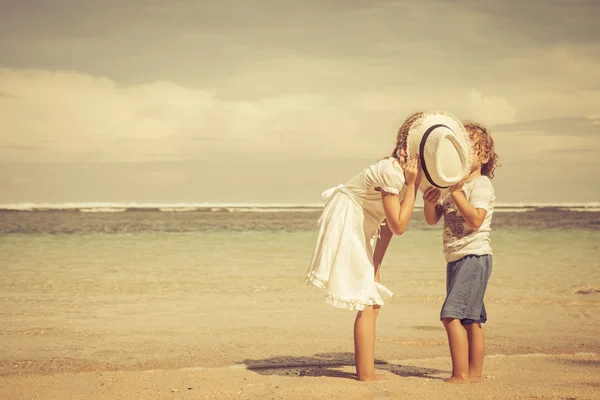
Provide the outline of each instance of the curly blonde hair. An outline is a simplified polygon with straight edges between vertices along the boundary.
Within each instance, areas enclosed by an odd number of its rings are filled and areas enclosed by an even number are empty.
[[[496,168],[500,166],[499,159],[494,147],[494,141],[489,130],[483,125],[473,121],[464,121],[462,125],[466,128],[473,146],[473,150],[481,160],[487,160],[484,164],[482,161],[481,169],[481,174],[486,176],[491,179],[494,177]]]
[[[419,111],[410,115],[404,122],[399,129],[397,135],[396,142],[396,146],[392,152],[391,157],[397,158],[402,166],[405,161],[404,156],[402,156],[402,150],[406,151],[407,147],[407,139],[408,133],[413,124],[418,120],[424,115],[424,111]]]

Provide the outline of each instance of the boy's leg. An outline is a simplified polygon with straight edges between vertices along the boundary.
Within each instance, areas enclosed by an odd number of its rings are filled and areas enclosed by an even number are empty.
[[[363,311],[359,311],[356,317],[354,328],[354,337],[355,359],[357,374],[357,379],[362,381],[375,379],[374,364],[374,360],[376,325],[376,319],[379,312],[380,306],[377,305],[373,306],[367,306]]]
[[[469,377],[472,379],[477,379],[481,378],[485,349],[484,335],[481,323],[476,322],[464,326],[467,333],[469,349]]]
[[[447,332],[451,356],[452,362],[452,376],[445,382],[454,383],[468,383],[469,377],[469,346],[466,329],[462,325],[460,320],[455,318],[442,318],[442,322]]]
[[[470,379],[477,380],[481,378],[485,351],[485,340],[482,326],[487,320],[487,313],[483,299],[486,291],[487,285],[492,269],[492,255],[478,256],[478,261],[480,268],[478,278],[478,289],[475,293],[476,295],[472,304],[473,308],[468,313],[472,315],[479,314],[478,319],[466,319],[462,321],[467,333],[469,345],[469,373]]]

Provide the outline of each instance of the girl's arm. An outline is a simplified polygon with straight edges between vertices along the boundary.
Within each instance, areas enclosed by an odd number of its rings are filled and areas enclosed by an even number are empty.
[[[381,227],[379,233],[376,243],[374,251],[373,259],[375,271],[375,281],[380,283],[380,268],[385,254],[389,244],[393,236],[393,234],[385,220],[384,223]]]
[[[387,224],[392,233],[398,235],[402,235],[404,232],[409,222],[413,212],[416,193],[416,188],[414,183],[407,185],[407,189],[403,201],[399,203],[397,195],[394,195],[383,192],[381,193]]]
[[[407,189],[403,201],[399,202],[397,196],[382,191],[381,196],[387,223],[392,233],[399,235],[403,234],[408,224],[413,212],[417,189],[420,183],[421,171],[418,159],[418,155],[414,155],[409,160],[404,170]]]

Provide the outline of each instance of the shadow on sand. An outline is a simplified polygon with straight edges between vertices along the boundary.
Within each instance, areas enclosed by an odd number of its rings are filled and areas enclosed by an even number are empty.
[[[262,375],[277,375],[295,377],[301,377],[305,376],[316,377],[330,377],[350,379],[355,380],[357,374],[338,370],[339,367],[350,366],[354,365],[354,353],[320,353],[311,357],[289,356],[273,357],[259,360],[253,359],[246,359],[241,363],[245,364],[247,369]],[[391,364],[385,361],[375,359],[375,369],[387,371],[399,376],[406,377],[417,377],[431,379],[444,379],[433,375],[448,372],[442,370],[405,365]]]

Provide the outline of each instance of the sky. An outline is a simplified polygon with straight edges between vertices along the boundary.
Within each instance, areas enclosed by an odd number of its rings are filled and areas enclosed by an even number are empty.
[[[493,180],[498,202],[600,202],[600,27],[600,1],[539,0],[531,2],[516,1],[352,0],[325,1],[251,0],[94,1],[82,0],[0,1],[0,203],[132,202],[147,203],[318,203],[323,190],[343,182],[393,150],[397,128],[411,112],[426,109],[447,110],[461,119],[473,119],[490,127],[502,165]]]

